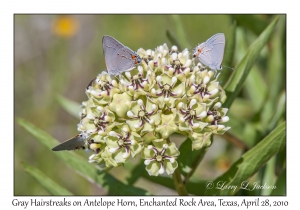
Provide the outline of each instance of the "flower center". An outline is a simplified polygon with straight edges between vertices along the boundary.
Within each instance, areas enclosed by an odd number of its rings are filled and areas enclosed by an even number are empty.
[[[120,139],[119,141],[118,139],[118,142],[119,146],[123,146],[124,142],[124,141]]]
[[[164,98],[169,98],[171,96],[176,97],[178,94],[172,91],[173,87],[175,86],[175,82],[170,84],[162,84],[159,82],[157,83],[161,91],[159,92],[160,91],[156,92],[157,97],[158,96],[164,96]]]
[[[161,155],[157,155],[156,158],[157,161],[160,162],[164,159],[163,158]]]
[[[102,116],[94,117],[96,118],[92,121],[97,128],[98,132],[100,128],[102,130],[105,131],[107,125],[105,125],[109,123],[109,122],[105,120],[106,114],[104,111],[101,115]]]
[[[96,126],[99,122],[99,119],[96,118],[94,121],[94,123]]]
[[[213,125],[217,125],[217,123],[220,119],[221,120],[222,117],[221,117],[219,112],[215,109],[211,109],[213,110],[207,112],[208,115],[212,115],[214,118],[214,119],[211,124]]]
[[[103,82],[100,84],[101,88],[105,89],[110,86],[109,85],[109,84],[106,80],[106,82]]]
[[[101,130],[105,130],[106,126],[107,123],[109,123],[105,121],[100,119],[96,119],[95,118],[94,123],[97,127],[103,129]]]
[[[175,65],[180,66],[181,64],[179,60],[176,60],[174,63]]]
[[[164,90],[169,91],[171,89],[170,85],[166,84],[164,86]]]
[[[142,118],[143,117],[145,116],[145,112],[142,110],[141,109],[138,113],[138,116]]]
[[[108,96],[110,93],[110,91],[112,87],[113,86],[109,83],[111,82],[105,81],[101,81],[101,83],[99,85],[100,90],[102,91],[106,91],[107,93]]]
[[[179,110],[182,115],[183,115],[182,120],[189,123],[191,127],[192,126],[196,126],[194,121],[201,121],[204,116],[205,118],[206,114],[207,113],[203,112],[198,115],[197,114],[196,110],[191,109],[191,106],[194,106],[190,104],[190,105],[186,107],[188,108],[186,110],[182,109]],[[196,124],[196,125],[200,125],[198,124]]]
[[[195,110],[191,110],[190,113],[191,116],[195,116],[196,115],[196,111]]]
[[[174,70],[175,70],[174,73],[177,74],[181,74],[185,68],[183,68],[183,64],[177,59],[173,61],[172,65],[171,65]]]
[[[133,86],[136,91],[139,87],[143,89],[144,89],[143,83],[146,82],[148,82],[148,80],[146,77],[145,80],[141,74],[136,74],[138,75],[134,75],[132,78],[131,76],[130,83],[128,86]]]
[[[206,85],[200,84],[199,85],[193,84],[193,85],[196,89],[194,93],[194,94],[198,94],[199,93],[202,98],[206,95],[210,95],[210,93],[209,93],[207,88]]]

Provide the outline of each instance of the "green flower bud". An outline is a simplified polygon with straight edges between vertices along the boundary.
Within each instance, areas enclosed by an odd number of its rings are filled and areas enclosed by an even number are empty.
[[[168,138],[170,135],[178,130],[178,128],[175,122],[175,114],[163,115],[162,113],[161,118],[161,123],[157,126],[156,131],[157,132],[159,132],[162,136],[164,138]]]
[[[117,167],[121,165],[123,163],[119,162],[121,163],[117,163],[113,156],[111,152],[110,152],[108,147],[105,147],[105,150],[102,152],[101,157],[105,163],[106,167]]]
[[[123,117],[127,112],[129,109],[131,105],[132,97],[130,96],[126,93],[121,93],[123,94],[115,94],[112,101],[109,105],[110,110],[111,110],[116,113],[119,117]]]
[[[190,134],[189,137],[192,141],[192,150],[197,150],[203,148],[203,147],[207,147],[211,145],[211,138],[212,132],[198,133],[194,132]]]

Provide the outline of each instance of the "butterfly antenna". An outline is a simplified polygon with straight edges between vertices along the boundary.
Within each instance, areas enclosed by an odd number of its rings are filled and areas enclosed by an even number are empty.
[[[234,68],[226,66],[223,65],[223,67],[230,68],[228,69],[236,70]]]
[[[215,74],[217,76],[215,78],[217,79],[221,73],[220,71],[219,73]]]

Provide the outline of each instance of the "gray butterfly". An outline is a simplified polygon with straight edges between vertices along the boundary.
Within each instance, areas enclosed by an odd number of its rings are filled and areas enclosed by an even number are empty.
[[[103,50],[108,74],[113,75],[117,75],[123,73],[121,72],[129,71],[136,67],[137,65],[141,63],[142,60],[138,54],[115,39],[113,37],[109,36],[104,36],[102,40]]]

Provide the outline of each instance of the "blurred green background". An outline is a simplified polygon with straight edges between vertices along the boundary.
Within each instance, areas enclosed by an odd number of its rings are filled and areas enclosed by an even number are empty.
[[[14,64],[15,68],[14,85],[14,105],[15,117],[20,117],[32,123],[48,133],[58,140],[63,141],[77,134],[77,126],[79,119],[68,114],[57,102],[57,95],[61,95],[69,99],[79,103],[86,100],[85,88],[96,75],[105,69],[102,47],[102,35],[109,35],[114,37],[122,43],[135,51],[139,48],[153,49],[166,42],[170,49],[172,45],[166,34],[167,30],[176,37],[180,37],[182,32],[178,30],[178,25],[182,25],[188,46],[181,46],[191,50],[199,43],[203,42],[216,33],[223,32],[227,38],[231,32],[233,25],[236,24],[236,43],[233,61],[224,61],[224,65],[234,68],[244,55],[247,48],[275,17],[275,15],[118,15],[14,15]],[[277,103],[285,103],[285,81],[286,31],[285,16],[281,15],[269,44],[261,51],[261,55],[248,77],[240,94],[231,107],[229,115],[232,120],[227,124],[233,128],[229,132],[251,147],[278,123],[285,120],[285,105],[274,125],[270,125],[270,119],[277,108]],[[72,170],[68,168],[50,151],[40,144],[27,132],[15,122],[14,147],[14,195],[50,195],[47,191],[32,177],[24,171],[20,163],[24,161],[36,167],[56,182],[77,195],[105,195],[107,192],[82,178]],[[202,162],[192,178],[196,180],[211,180],[217,177],[228,169],[232,163],[240,157],[245,148],[234,145],[224,138],[217,136]],[[134,185],[148,190],[155,195],[178,195],[175,191],[153,183],[141,177]],[[111,174],[121,180],[125,179],[129,172],[120,167],[111,170]],[[74,151],[88,158],[89,153],[85,151]],[[223,67],[223,74],[230,74],[233,70]],[[179,145],[181,140],[176,140]]]

